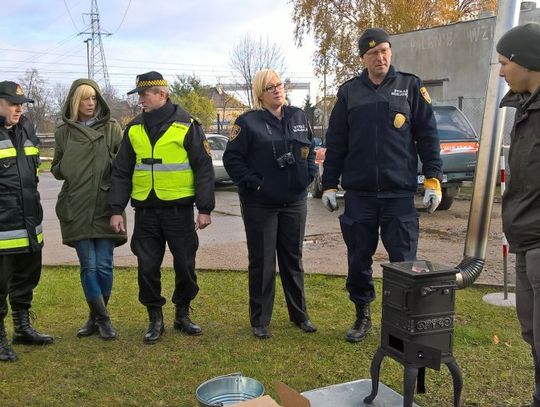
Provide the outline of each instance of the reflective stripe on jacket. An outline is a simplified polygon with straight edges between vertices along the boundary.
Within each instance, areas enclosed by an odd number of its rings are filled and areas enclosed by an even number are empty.
[[[0,250],[8,250],[13,249],[24,248],[29,247],[30,244],[28,232],[26,229],[19,229],[21,230],[0,231]],[[35,229],[37,241],[40,245],[43,241],[43,235],[42,226],[40,223]]]
[[[153,188],[159,200],[170,201],[195,195],[194,174],[189,162],[188,154],[184,147],[184,140],[191,124],[187,123],[174,122],[157,141],[153,148],[143,125],[137,124],[130,127],[128,135],[136,155],[136,161],[132,181],[132,198],[141,201],[146,199]]]

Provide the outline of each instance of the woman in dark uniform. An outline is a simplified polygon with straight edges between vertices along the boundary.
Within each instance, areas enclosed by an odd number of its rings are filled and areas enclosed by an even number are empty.
[[[304,272],[302,264],[302,250],[307,210],[306,201],[308,186],[316,174],[311,128],[304,112],[299,108],[287,106],[283,83],[275,71],[267,69],[257,73],[254,79],[252,91],[255,109],[239,116],[231,130],[230,139],[223,157],[224,166],[238,188],[246,234],[249,257],[249,275],[250,319],[254,336],[260,339],[270,338],[271,334],[268,327],[271,319],[275,294],[276,253],[290,320],[305,332],[315,332],[316,328],[308,318],[304,293]]]

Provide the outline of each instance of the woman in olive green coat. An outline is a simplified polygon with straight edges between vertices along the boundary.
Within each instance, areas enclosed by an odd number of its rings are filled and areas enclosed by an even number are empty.
[[[122,130],[117,121],[111,118],[110,110],[100,93],[97,83],[88,79],[78,79],[72,85],[62,111],[63,124],[58,127],[55,133],[55,155],[50,170],[57,179],[64,180],[56,205],[56,213],[60,221],[63,243],[76,249],[80,263],[80,274],[82,287],[90,309],[90,318],[76,334],[80,337],[89,336],[98,332],[103,339],[114,339],[116,335],[106,307],[113,285],[113,248],[127,242],[126,232],[115,233],[109,224],[109,219],[107,199],[111,183],[111,163],[117,152],[122,139]]]

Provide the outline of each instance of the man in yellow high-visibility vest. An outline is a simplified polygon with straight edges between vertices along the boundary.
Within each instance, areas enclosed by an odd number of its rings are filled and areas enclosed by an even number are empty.
[[[135,223],[131,247],[138,260],[139,301],[147,307],[150,322],[143,341],[150,344],[158,341],[164,331],[162,308],[166,301],[161,294],[161,268],[166,242],[174,258],[175,286],[172,301],[176,307],[174,328],[191,335],[201,335],[203,330],[189,319],[190,304],[199,291],[195,271],[195,257],[198,246],[197,229],[203,229],[211,223],[211,212],[214,208],[214,175],[209,147],[200,123],[182,108],[170,101],[167,82],[160,73],[153,71],[136,76],[136,88],[127,94],[138,93],[143,112],[130,122],[125,131],[122,144],[113,164],[112,185],[109,198],[111,216],[110,225],[116,231],[124,231],[125,227],[121,214],[130,199],[135,211]],[[198,214],[195,221],[193,205],[197,206]]]
[[[42,223],[43,213],[37,188],[39,159],[38,140],[33,125],[22,113],[22,104],[34,102],[25,97],[22,88],[16,82],[4,81],[0,83],[0,361],[15,361],[17,357],[8,341],[4,324],[4,319],[7,313],[7,298],[9,298],[14,323],[13,344],[41,345],[53,343],[53,337],[37,332],[32,326],[29,319],[29,311],[33,297],[33,290],[39,282],[42,268],[42,248],[43,244]]]

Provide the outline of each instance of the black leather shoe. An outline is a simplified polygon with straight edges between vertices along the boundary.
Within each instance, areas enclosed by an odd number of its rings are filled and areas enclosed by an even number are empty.
[[[144,335],[144,342],[147,344],[155,344],[161,337],[164,332],[165,327],[164,326],[163,316],[161,307],[148,307],[149,320],[150,320],[148,328]]]
[[[54,339],[51,335],[42,334],[35,330],[31,324],[29,316],[29,309],[20,309],[18,310],[13,310],[12,313],[14,325],[13,340],[13,344],[38,345],[45,345],[54,343]]]
[[[353,326],[349,330],[346,335],[346,339],[348,342],[355,343],[360,341],[364,339],[366,335],[370,332],[372,328],[372,324],[370,316],[370,311],[369,304],[365,304],[363,305],[356,305],[357,314],[357,318]]]
[[[307,333],[313,333],[317,331],[317,329],[315,325],[308,319],[307,320],[297,323],[299,322],[294,322],[296,326],[297,326],[303,331]]]
[[[253,327],[252,330],[254,336],[258,339],[267,339],[271,337],[271,334],[268,328],[268,326],[260,326],[256,327]]]
[[[202,330],[199,326],[192,322],[189,316],[189,304],[187,305],[181,305],[176,307],[175,319],[174,324],[174,328],[192,336],[202,335]]]

